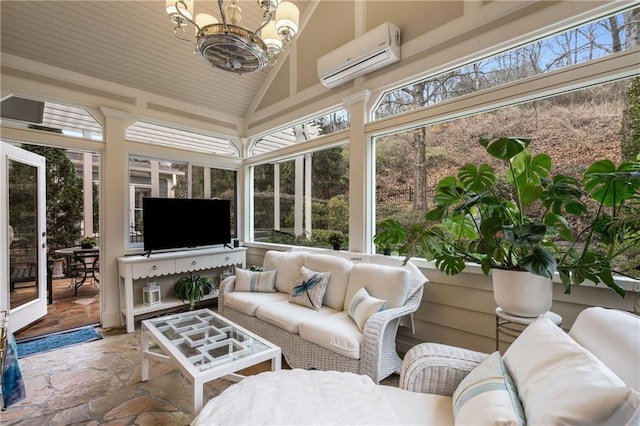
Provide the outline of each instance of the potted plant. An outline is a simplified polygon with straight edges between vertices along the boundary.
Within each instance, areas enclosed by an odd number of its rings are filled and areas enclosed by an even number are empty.
[[[378,248],[382,248],[384,255],[391,255],[392,251],[397,250],[407,237],[407,232],[404,226],[398,221],[389,218],[383,221],[378,224],[379,231],[373,236],[373,241]]]
[[[79,240],[80,247],[83,249],[89,249],[95,247],[97,244],[97,239],[94,237],[84,237]]]
[[[189,302],[190,310],[194,309],[196,304],[206,296],[216,290],[216,287],[212,278],[204,277],[190,273],[189,275],[181,278],[174,284],[174,296],[179,299],[184,303]]]
[[[328,241],[332,246],[334,250],[340,250],[341,246],[345,240],[345,236],[342,232],[336,231],[330,233],[328,237]]]
[[[479,264],[486,275],[492,270],[496,303],[509,313],[521,316],[535,316],[549,309],[552,300],[551,281],[554,273],[558,273],[567,294],[571,286],[590,280],[597,284],[602,282],[624,297],[624,290],[614,282],[612,260],[640,243],[640,162],[623,163],[618,168],[609,160],[596,161],[586,170],[583,181],[559,174],[549,178],[551,158],[544,154],[532,156],[528,148],[530,140],[522,138],[503,137],[479,140],[488,154],[506,163],[506,172],[503,177],[506,187],[499,190],[498,177],[489,164],[461,166],[457,175],[443,178],[437,185],[434,199],[436,206],[425,214],[427,225],[414,225],[404,249],[407,258],[418,255],[434,261],[437,268],[447,274],[457,274],[465,268],[465,261]],[[514,290],[513,270],[529,273],[520,289],[524,305],[514,308],[502,305],[514,301],[499,292],[506,287]],[[575,234],[568,225],[568,220],[575,217],[588,218],[587,203],[595,207],[588,223]],[[532,282],[542,279],[541,289],[535,288]],[[510,275],[506,283],[500,283],[500,277],[505,274]],[[533,299],[545,292],[539,303]]]

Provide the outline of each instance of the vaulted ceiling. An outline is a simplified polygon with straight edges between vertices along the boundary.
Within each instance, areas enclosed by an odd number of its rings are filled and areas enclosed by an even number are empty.
[[[215,69],[203,61],[198,54],[194,54],[194,45],[177,39],[172,34],[173,27],[165,11],[165,0],[123,1],[4,1],[0,2],[2,63],[6,64],[7,54],[66,70],[218,112],[221,116],[244,117],[273,69],[268,67],[259,72],[241,75]],[[262,19],[262,12],[254,0],[239,0],[242,11],[242,24],[255,29]],[[217,2],[212,0],[200,0],[195,2],[196,13],[205,12],[217,15]],[[306,19],[305,12],[311,10],[309,1],[297,1],[302,23]],[[12,71],[3,66],[3,73]]]

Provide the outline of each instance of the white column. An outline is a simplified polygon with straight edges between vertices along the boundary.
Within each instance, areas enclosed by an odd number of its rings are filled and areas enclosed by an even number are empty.
[[[203,198],[206,199],[210,199],[211,197],[211,168],[207,167],[204,167],[203,175],[204,185],[204,189]]]
[[[274,225],[273,223],[274,230],[280,230],[281,217],[280,194],[280,164],[275,162],[274,167],[274,180],[273,184],[274,200]]]
[[[105,151],[101,158],[101,170],[108,171],[109,179],[101,179],[100,196],[100,229],[104,231],[100,234],[101,264],[101,315],[102,326],[106,328],[120,326],[121,316],[120,312],[119,283],[118,263],[114,259],[124,255],[128,237],[128,218],[126,201],[128,200],[128,155],[125,140],[125,131],[129,124],[133,123],[134,118],[127,113],[109,108],[101,108],[105,118],[103,129],[105,141]]]
[[[370,253],[372,249],[372,243],[371,239],[373,226],[373,185],[374,161],[371,146],[365,134],[365,124],[367,120],[368,103],[371,93],[367,90],[345,99],[344,106],[350,113],[351,123],[349,140],[350,144],[349,183],[349,251]]]
[[[150,160],[151,186],[151,197],[160,197],[160,191],[159,187],[160,183],[159,170],[159,160]]]
[[[305,230],[307,237],[311,237],[312,233],[312,160],[313,154],[306,154],[304,157],[304,171],[305,175],[304,180],[304,195],[305,207],[304,211],[305,221],[304,219]]]
[[[304,171],[304,156],[299,156],[295,158],[295,185],[294,208],[294,233],[297,237],[303,234],[303,198],[304,180],[302,178]]]
[[[93,170],[92,153],[88,152],[83,152],[83,210],[84,216],[83,220],[84,224],[84,236],[90,237],[94,235],[93,224]]]

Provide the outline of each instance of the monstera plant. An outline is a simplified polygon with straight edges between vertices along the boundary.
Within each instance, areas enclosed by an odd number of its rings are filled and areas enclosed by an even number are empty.
[[[489,164],[468,164],[461,167],[456,176],[445,177],[438,183],[434,199],[435,207],[426,213],[426,224],[413,225],[403,250],[408,257],[419,256],[435,261],[436,268],[447,274],[461,273],[467,262],[478,263],[485,274],[497,270],[527,271],[532,274],[551,279],[557,271],[566,291],[587,280],[607,285],[623,297],[625,291],[617,285],[613,277],[615,271],[612,262],[615,258],[638,247],[640,240],[640,162],[625,162],[617,167],[609,160],[597,161],[588,167],[582,180],[560,174],[551,175],[551,158],[545,154],[532,155],[529,149],[530,139],[511,137],[500,137],[479,140],[488,154],[504,162],[507,171],[500,177]],[[576,232],[569,225],[570,221],[584,223]]]

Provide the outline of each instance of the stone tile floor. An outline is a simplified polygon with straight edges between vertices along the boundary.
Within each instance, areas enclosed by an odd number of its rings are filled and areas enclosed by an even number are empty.
[[[188,425],[194,418],[191,412],[191,385],[172,364],[151,362],[149,382],[141,383],[141,346],[139,329],[134,333],[128,334],[122,329],[100,330],[104,339],[21,358],[19,362],[27,390],[27,398],[0,413],[0,424],[33,426],[52,425],[99,425],[118,426],[122,425],[159,426]],[[205,385],[205,401],[218,394],[233,383],[223,378]],[[241,372],[246,375],[254,374],[271,369],[267,362]],[[397,386],[398,376],[393,375],[382,383]]]

